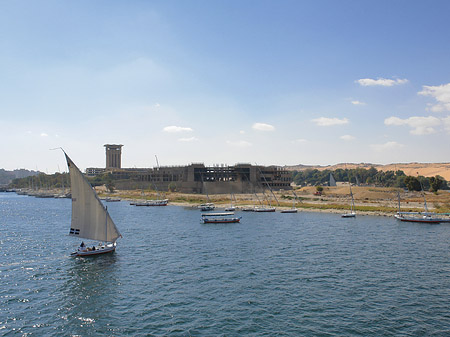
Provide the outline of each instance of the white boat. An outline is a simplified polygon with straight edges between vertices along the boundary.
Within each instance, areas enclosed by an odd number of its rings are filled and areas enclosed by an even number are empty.
[[[107,253],[115,251],[116,247],[116,241],[121,235],[107,210],[90,184],[78,168],[68,156],[64,151],[69,170],[71,183],[72,207],[72,216],[69,236],[102,242],[89,248],[82,242],[78,250],[72,253],[71,256],[89,256]]]
[[[349,181],[350,192],[351,200],[351,208],[350,213],[346,213],[341,215],[342,218],[355,218],[356,216],[356,212],[354,210],[355,206],[354,203],[354,199],[353,194],[351,189],[351,185]]]
[[[150,200],[141,202],[137,202],[133,204],[136,206],[167,206],[168,204],[168,199],[161,199],[159,200]]]
[[[106,197],[104,200],[107,202],[120,202],[121,200],[120,198],[116,197]]]
[[[397,212],[394,216],[396,219],[405,222],[429,223],[433,224],[437,224],[441,222],[448,222],[438,217],[433,213],[410,212]]]
[[[215,209],[215,207],[214,203],[204,203],[206,204],[202,204],[197,207],[202,211],[211,211]]]
[[[398,191],[398,209],[397,214],[394,215],[395,218],[400,221],[407,222],[425,223],[436,224],[443,222],[449,222],[443,218],[436,216],[436,214],[428,211],[428,209],[423,189],[422,187],[422,191],[424,200],[424,206],[425,212],[404,212],[400,211],[400,194]]]
[[[271,206],[267,207],[256,207],[254,208],[254,212],[274,212],[276,211],[275,207],[270,207]]]
[[[299,211],[295,208],[290,208],[292,209],[285,209],[280,211],[280,213],[296,213]]]
[[[201,219],[203,223],[239,223],[242,217],[236,217],[233,212],[227,212],[225,213],[212,213],[202,214],[202,219]]]

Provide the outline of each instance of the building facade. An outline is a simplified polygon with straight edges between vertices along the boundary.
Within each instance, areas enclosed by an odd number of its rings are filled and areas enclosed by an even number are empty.
[[[120,169],[121,167],[121,159],[122,149],[123,145],[107,144],[104,145],[106,152],[106,169],[116,168]]]
[[[152,168],[120,168],[121,145],[105,145],[106,149],[107,165],[106,169],[96,168],[86,168],[86,174],[91,177],[101,174],[108,173],[112,175],[116,187],[120,189],[155,189],[161,191],[173,189],[183,193],[216,194],[241,193],[257,193],[269,188],[275,190],[291,190],[292,177],[291,172],[277,166],[254,166],[250,164],[237,164],[233,166],[222,165],[206,166],[202,163],[195,163],[185,166],[176,166]],[[113,161],[109,161],[113,154],[119,156]],[[120,167],[111,166],[114,164]]]

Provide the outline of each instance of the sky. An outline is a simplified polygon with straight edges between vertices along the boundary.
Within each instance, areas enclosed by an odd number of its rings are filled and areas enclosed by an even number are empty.
[[[50,149],[62,147],[81,169],[105,166],[105,144],[123,144],[122,167],[156,167],[156,155],[161,166],[186,165],[195,162],[207,165],[247,163],[263,165],[327,165],[346,162],[382,164],[416,162],[449,162],[450,154],[450,8],[450,1],[349,1],[253,0],[89,1],[25,1],[0,1],[0,167],[9,170],[23,168],[50,173],[67,170],[62,152]]]

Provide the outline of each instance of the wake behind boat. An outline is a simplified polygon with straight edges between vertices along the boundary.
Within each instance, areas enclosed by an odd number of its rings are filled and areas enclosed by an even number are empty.
[[[83,242],[77,250],[70,255],[75,256],[89,256],[107,253],[115,251],[116,245],[116,241],[121,235],[106,208],[101,201],[95,191],[82,173],[64,151],[69,171],[71,182],[72,204],[72,217],[69,235],[80,238],[103,242],[89,249]]]

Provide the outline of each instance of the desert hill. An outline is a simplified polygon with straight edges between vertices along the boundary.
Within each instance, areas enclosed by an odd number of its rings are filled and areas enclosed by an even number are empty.
[[[418,174],[427,177],[439,175],[448,181],[450,181],[450,163],[398,163],[382,165],[381,164],[359,163],[339,163],[339,164],[323,166],[317,165],[318,166],[310,165],[303,165],[285,166],[286,169],[291,170],[301,171],[309,169],[325,170],[348,169],[362,168],[367,169],[373,167],[380,171],[391,171],[402,170],[406,175],[415,176]]]

